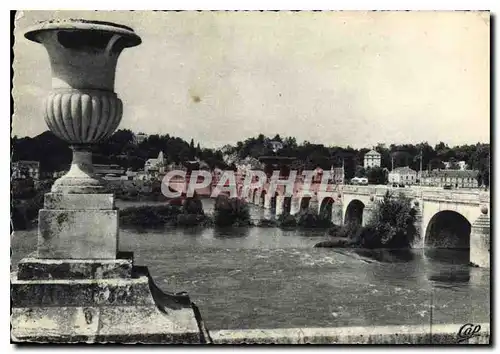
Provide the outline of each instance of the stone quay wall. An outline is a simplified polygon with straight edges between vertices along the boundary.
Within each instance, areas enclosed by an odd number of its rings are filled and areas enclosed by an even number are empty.
[[[490,325],[482,322],[480,331],[469,337],[462,330],[462,336],[458,335],[465,324],[445,324],[433,325],[431,329],[429,325],[405,326],[379,326],[324,328],[295,328],[273,329],[255,329],[210,331],[210,339],[213,344],[377,344],[381,345],[388,344],[481,344],[486,345],[491,344],[490,335]]]

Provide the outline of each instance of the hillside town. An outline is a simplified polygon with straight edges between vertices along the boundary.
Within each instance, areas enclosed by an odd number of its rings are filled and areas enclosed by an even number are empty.
[[[235,146],[227,145],[218,150],[204,149],[177,138],[168,138],[163,148],[158,136],[121,130],[115,133],[106,146],[101,147],[102,154],[98,151],[95,158],[94,173],[113,184],[113,181],[131,181],[150,182],[161,181],[167,172],[175,170],[187,171],[200,170],[210,171],[215,175],[219,175],[223,169],[229,169],[243,175],[252,170],[266,170],[265,156],[288,157],[286,165],[291,169],[296,169],[299,173],[306,169],[314,169],[319,175],[325,170],[331,171],[331,184],[376,184],[403,187],[419,186],[451,189],[458,188],[487,188],[489,184],[489,144],[450,148],[441,143],[434,148],[426,144],[421,144],[422,153],[418,151],[418,146],[400,146],[392,145],[388,150],[382,143],[372,149],[363,149],[355,150],[351,148],[326,147],[306,142],[299,147],[293,138],[281,139],[278,134],[273,138],[261,136],[240,142]],[[19,180],[32,180],[36,182],[41,180],[58,178],[68,171],[69,161],[58,161],[57,167],[52,161],[45,159],[43,139],[51,139],[56,142],[49,146],[57,146],[57,139],[46,132],[35,138],[13,138],[12,182]],[[25,151],[27,147],[36,146],[40,139],[40,147]],[[40,160],[36,160],[36,154],[40,154]],[[417,151],[418,155],[412,154],[412,150]],[[110,156],[106,160],[102,157],[106,155]]]

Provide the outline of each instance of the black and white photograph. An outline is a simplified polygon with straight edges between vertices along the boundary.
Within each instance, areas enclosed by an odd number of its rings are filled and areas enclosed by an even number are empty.
[[[12,10],[10,161],[10,344],[192,344],[234,346],[243,344],[402,345],[491,345],[492,299],[492,167],[491,49],[493,15],[488,11],[234,11]]]

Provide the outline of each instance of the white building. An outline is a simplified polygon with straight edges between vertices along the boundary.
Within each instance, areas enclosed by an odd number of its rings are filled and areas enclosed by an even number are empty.
[[[381,154],[374,150],[371,150],[365,154],[364,157],[364,168],[376,167],[380,167],[381,165]]]
[[[477,179],[478,171],[468,170],[434,170],[432,171],[422,171],[422,175],[420,176],[421,184],[424,186],[428,186],[439,187],[450,186],[453,188],[478,188],[478,181]]]
[[[139,133],[134,136],[135,144],[141,144],[142,142],[148,138],[148,135],[144,133]]]
[[[413,170],[407,166],[403,167],[399,167],[394,169],[394,170],[390,172],[389,171],[388,180],[390,184],[410,185],[416,184],[417,176],[417,172]]]
[[[165,167],[166,163],[163,152],[161,150],[157,158],[153,158],[149,159],[145,162],[144,171],[147,175],[148,174],[159,176],[157,175],[165,172]]]
[[[270,141],[270,144],[271,148],[275,153],[283,148],[283,143],[278,141]]]
[[[467,170],[467,163],[464,161],[457,161],[456,163],[458,166],[458,170],[462,170],[463,171]],[[452,163],[450,162],[443,162],[445,169],[450,169]]]

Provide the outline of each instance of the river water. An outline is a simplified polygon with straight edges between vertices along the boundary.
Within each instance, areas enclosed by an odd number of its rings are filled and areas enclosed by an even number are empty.
[[[143,232],[120,230],[120,250],[134,252],[136,264],[148,266],[155,281],[160,288],[172,292],[187,291],[198,306],[209,329],[316,327],[456,323],[490,322],[490,272],[486,269],[469,267],[461,262],[463,254],[457,251],[442,251],[432,254],[418,250],[397,253],[385,251],[373,252],[342,249],[313,248],[314,244],[325,239],[325,231],[304,231],[254,227],[225,229],[168,229]],[[36,230],[15,232],[11,238],[13,265],[36,248]],[[252,206],[252,217],[258,220],[262,215],[262,209]],[[210,213],[214,204],[210,201],[204,201],[205,210]],[[117,202],[118,208],[138,203]]]

